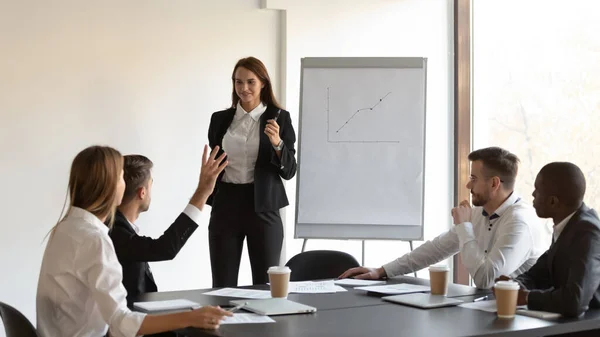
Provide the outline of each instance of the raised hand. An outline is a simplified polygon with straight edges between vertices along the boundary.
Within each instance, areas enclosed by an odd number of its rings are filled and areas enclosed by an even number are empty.
[[[228,163],[225,159],[226,153],[223,152],[219,157],[215,158],[219,150],[219,146],[216,146],[208,156],[208,147],[206,144],[204,148],[201,169],[198,186],[198,191],[207,196],[212,194],[217,179],[220,173],[224,170]]]

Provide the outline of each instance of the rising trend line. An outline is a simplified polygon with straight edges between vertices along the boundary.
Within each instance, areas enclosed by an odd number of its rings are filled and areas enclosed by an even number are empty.
[[[359,109],[339,128],[336,132],[337,133],[345,127],[359,112],[369,110],[371,111],[377,107],[391,92],[388,92],[386,95],[379,99],[379,100],[376,104],[369,108],[365,108]]]

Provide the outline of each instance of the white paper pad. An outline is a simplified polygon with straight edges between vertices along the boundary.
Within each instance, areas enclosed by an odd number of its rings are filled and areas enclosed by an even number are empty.
[[[146,311],[163,311],[185,309],[193,309],[201,307],[201,305],[195,302],[183,299],[177,299],[173,300],[158,301],[140,302],[134,302],[134,308],[139,309]]]
[[[492,313],[496,313],[497,311],[497,307],[496,300],[483,300],[485,301],[471,302],[470,302],[459,305],[459,307],[476,310],[479,310]],[[526,309],[526,306],[518,306],[517,309]]]
[[[422,292],[430,292],[430,287],[428,286],[416,285],[404,283],[399,284],[395,284],[375,286],[357,287],[354,289],[358,290],[362,290],[366,291],[392,295],[397,294],[402,294]]]
[[[270,290],[241,289],[235,288],[223,288],[218,290],[210,291],[203,294],[205,295],[231,297],[243,298],[260,299],[271,298]]]
[[[526,316],[538,318],[543,319],[554,319],[562,317],[562,315],[558,313],[548,312],[544,311],[540,311],[525,309],[518,309],[515,314]]]
[[[268,316],[264,316],[251,313],[236,313],[231,317],[225,317],[223,321],[221,321],[220,325],[231,324],[246,324],[267,323],[274,323],[275,321]]]

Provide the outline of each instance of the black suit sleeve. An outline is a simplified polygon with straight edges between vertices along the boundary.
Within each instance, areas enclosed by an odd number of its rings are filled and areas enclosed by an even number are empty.
[[[551,282],[548,266],[548,250],[542,255],[541,255],[533,266],[529,270],[517,277],[516,281],[522,286],[526,289],[548,289],[552,287]]]
[[[218,123],[217,121],[218,117],[216,113],[211,116],[211,120],[209,126],[208,132],[208,136],[209,146],[211,150],[215,148],[214,147],[218,145],[218,135],[217,137],[218,129]],[[222,148],[221,150],[220,148],[219,154],[223,152]]]
[[[198,225],[182,212],[172,225],[165,231],[163,235],[156,239],[137,235],[120,226],[114,227],[110,234],[119,260],[131,262],[147,262],[171,260],[175,257],[195,230],[197,229]]]
[[[271,162],[274,165],[278,167],[280,176],[284,179],[288,180],[294,177],[296,173],[297,165],[295,154],[296,153],[295,148],[296,136],[291,121],[290,113],[286,111],[282,111],[280,119],[282,123],[280,127],[281,133],[280,137],[284,143],[281,152],[281,159],[277,155],[275,149],[272,149]]]
[[[583,221],[572,225],[578,226],[573,234],[573,239],[568,256],[569,262],[568,277],[565,285],[555,289],[544,290],[540,291],[530,291],[528,298],[528,307],[533,310],[538,310],[556,312],[568,317],[574,317],[578,316],[587,310],[590,302],[594,294],[600,286],[600,230],[593,224],[588,221]]]
[[[213,112],[209,126],[208,133],[208,137],[209,145],[211,152],[218,144],[218,128],[219,130],[218,114]],[[211,205],[212,207],[215,191],[219,188],[216,185],[215,189],[207,199],[206,204]],[[225,151],[220,147],[217,157],[221,155]],[[220,173],[220,174],[217,180],[217,184],[221,179],[224,173],[224,171]]]

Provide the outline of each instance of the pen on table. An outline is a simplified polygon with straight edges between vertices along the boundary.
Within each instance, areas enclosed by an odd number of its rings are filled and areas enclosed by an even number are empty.
[[[474,302],[483,301],[488,299],[488,296],[487,295],[482,297],[476,298],[472,301]]]
[[[234,312],[239,310],[245,306],[246,304],[247,306],[247,302],[243,302],[245,303],[242,303],[232,308],[227,310],[228,311],[233,313]]]

